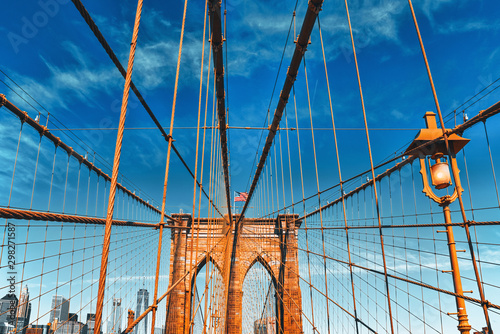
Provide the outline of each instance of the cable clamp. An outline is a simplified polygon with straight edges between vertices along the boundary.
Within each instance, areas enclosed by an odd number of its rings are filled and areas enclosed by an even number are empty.
[[[296,76],[292,77],[289,73],[288,71],[286,76],[288,81],[293,84],[296,80]]]
[[[46,127],[42,125],[41,124],[39,131],[38,129],[40,136],[42,136],[48,131],[47,127]],[[59,143],[55,143],[56,146],[59,146]],[[60,143],[60,138],[59,141]],[[24,113],[26,113],[25,111]],[[56,138],[58,138],[57,136]],[[27,117],[27,114],[26,115]]]
[[[4,104],[5,106],[5,104],[7,100],[4,94],[0,94],[0,109]]]
[[[319,4],[312,3],[314,2],[311,0],[308,3],[308,8],[314,12],[315,14],[319,14],[319,13],[322,9],[322,2],[321,0]]]
[[[307,50],[307,44],[305,45],[300,45],[302,44],[298,43],[298,40],[299,36],[297,39],[296,47],[298,51],[302,53],[303,56]]]
[[[485,301],[481,301],[481,305],[483,305],[487,307],[487,308],[491,307],[492,303],[487,300],[483,300]]]
[[[286,105],[288,101],[288,98],[284,99],[286,98],[283,98],[283,95],[282,97],[280,93],[280,100]]]

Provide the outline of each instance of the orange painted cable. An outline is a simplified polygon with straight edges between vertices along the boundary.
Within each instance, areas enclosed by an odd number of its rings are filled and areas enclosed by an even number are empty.
[[[143,0],[138,0],[138,2],[130,51],[124,90],[118,131],[115,152],[110,188],[107,213],[106,218],[106,224],[101,262],[101,267],[99,281],[99,287],[97,299],[95,321],[95,330],[98,334],[101,330],[102,312],[106,280],[106,276],[108,260],[110,249],[111,229],[113,217],[118,172],[120,161],[121,150],[128,100],[134,60],[142,8]]]
[[[305,192],[303,170],[301,148],[299,131],[297,131],[297,142],[299,162],[301,182],[301,188],[302,200],[303,212],[307,211],[306,210],[305,203]],[[311,268],[310,262],[309,253],[307,253],[307,262],[308,274],[309,282],[308,280],[310,300],[312,324],[313,328],[315,328],[314,306],[313,305],[312,283]],[[298,129],[298,120],[296,100],[295,88],[296,87],[292,86],[293,97],[295,117],[296,125]],[[308,231],[307,218],[304,218],[305,234],[306,243],[306,247],[309,251],[309,242]]]
[[[317,196],[318,201],[320,222],[322,242],[323,254],[326,255],[325,242],[323,224],[323,213],[321,207],[321,203],[319,177],[316,149],[312,113],[309,89],[306,63],[306,59],[304,55],[303,61],[304,67],[305,80],[307,96],[309,114],[311,129],[311,135],[314,161],[315,171],[317,190],[318,195]],[[325,295],[328,300],[328,290],[327,267],[326,258],[323,259],[325,282]],[[331,319],[330,318],[329,304],[327,301],[326,308],[326,319]],[[327,325],[328,333],[330,333],[330,321],[328,320]]]
[[[338,145],[335,121],[334,122],[333,106],[329,81],[328,72],[325,53],[323,40],[320,19],[318,15],[318,28],[320,37],[320,41],[322,52],[326,81],[329,103],[330,111],[332,122],[332,129],[334,140],[335,149],[337,164],[337,168],[339,175],[340,194],[341,194],[342,209],[346,238],[350,274],[354,313],[356,322],[356,333],[360,334],[359,333],[358,322],[355,293],[354,284],[351,255],[351,251],[349,239],[348,225],[347,220],[345,199],[343,183],[341,166],[340,161],[340,154],[338,149]]]
[[[194,181],[193,189],[192,210],[192,217],[195,221],[192,222],[193,228],[197,221],[196,237],[194,236],[195,232],[194,230],[191,230],[191,238],[190,242],[191,246],[190,257],[190,263],[198,257],[199,237],[199,228],[200,220],[196,218],[195,211],[196,213],[196,197],[197,193],[196,191],[198,180],[198,171],[199,149],[200,126],[203,85],[205,42],[206,28],[207,6],[205,5],[205,10],[203,18],[203,26],[202,49],[201,56],[199,92],[198,105],[197,125],[196,138],[195,160]],[[195,275],[194,284],[191,283],[191,276],[189,282],[192,290],[196,291],[196,277]],[[194,255],[194,246],[196,240],[196,255]],[[191,330],[191,324],[189,324],[187,329]],[[190,317],[194,319],[194,315]]]

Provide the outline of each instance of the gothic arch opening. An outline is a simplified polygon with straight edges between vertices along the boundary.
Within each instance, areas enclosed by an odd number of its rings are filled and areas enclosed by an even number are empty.
[[[243,283],[242,318],[242,334],[253,333],[279,333],[278,310],[277,280],[267,262],[259,255],[248,268],[244,276]]]
[[[190,333],[196,334],[199,333],[222,333],[224,326],[224,309],[225,287],[222,276],[221,269],[216,261],[211,257],[205,257],[198,266],[191,276],[191,286],[189,299],[190,301],[190,314],[189,319]]]

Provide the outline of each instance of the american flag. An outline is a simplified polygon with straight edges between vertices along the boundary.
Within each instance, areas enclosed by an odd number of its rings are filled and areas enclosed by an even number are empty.
[[[248,196],[248,193],[244,192],[237,192],[238,194],[239,195],[235,197],[234,201],[237,202],[245,202]]]

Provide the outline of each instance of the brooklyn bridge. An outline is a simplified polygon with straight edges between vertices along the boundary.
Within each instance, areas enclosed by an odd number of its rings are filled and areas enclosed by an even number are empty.
[[[335,333],[500,333],[500,197],[496,175],[500,161],[500,70],[498,3],[469,1],[305,0],[268,2],[236,0],[179,2],[142,1],[41,0],[37,2],[11,2],[2,4],[0,71],[0,216],[4,223],[0,260],[0,334]]]

